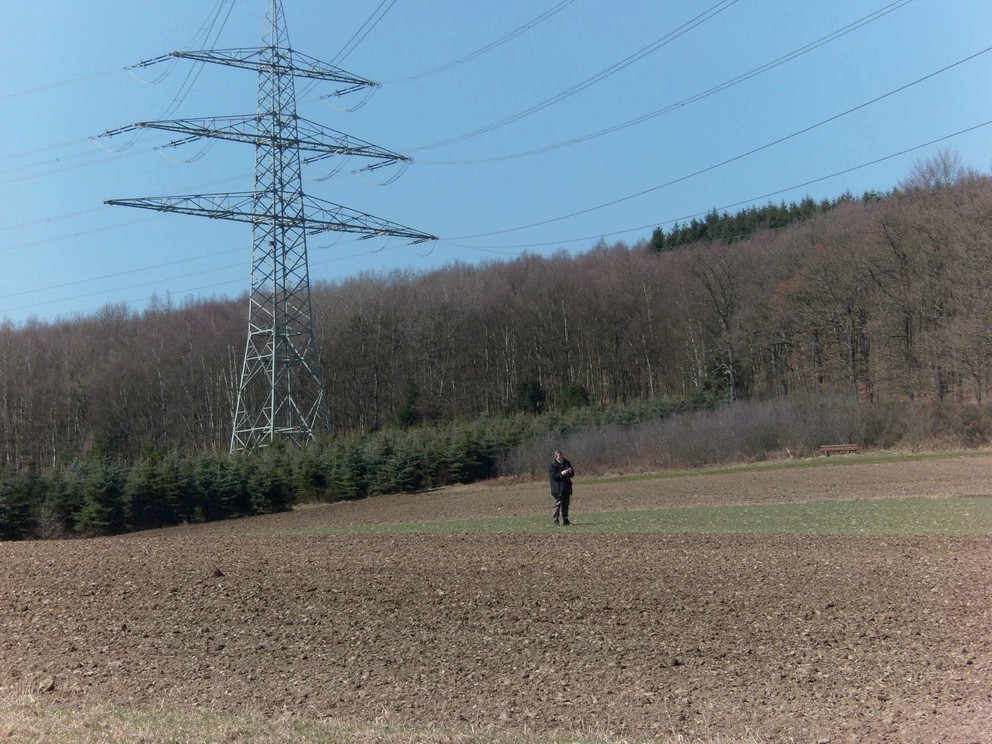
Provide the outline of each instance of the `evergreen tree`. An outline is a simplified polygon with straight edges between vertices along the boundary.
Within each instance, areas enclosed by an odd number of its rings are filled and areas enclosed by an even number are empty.
[[[75,518],[75,529],[85,535],[94,536],[117,534],[124,530],[125,522],[124,491],[124,468],[120,464],[108,461],[101,461],[91,465],[82,487],[82,507]]]
[[[208,522],[232,516],[226,504],[227,499],[222,483],[221,467],[217,459],[211,455],[201,454],[194,459],[191,465],[190,478],[190,488],[193,498],[194,517],[196,521]]]
[[[312,446],[295,451],[289,461],[288,466],[294,503],[309,503],[318,501],[327,486],[327,477],[321,466],[321,461],[319,453],[316,447]]]
[[[420,407],[420,398],[418,389],[415,381],[411,376],[407,378],[404,396],[396,410],[396,422],[401,427],[411,427],[417,425],[422,421],[423,417]]]
[[[517,386],[515,401],[513,407],[517,410],[533,414],[543,411],[547,395],[546,392],[538,380],[532,378],[528,378],[520,381]]]
[[[342,445],[336,454],[332,482],[336,501],[363,498],[368,495],[367,478],[367,467],[361,443],[354,438],[348,438]]]
[[[162,481],[156,463],[153,459],[142,458],[130,470],[127,475],[124,496],[126,522],[129,530],[140,530],[157,528],[177,523],[177,515]]]
[[[270,447],[260,456],[255,457],[248,481],[248,488],[254,512],[258,514],[262,514],[286,511],[292,507],[293,499],[291,484],[284,465],[284,456],[278,447]]]
[[[37,486],[38,479],[34,477],[30,478],[21,477],[11,474],[0,474],[0,540],[17,540],[29,538],[35,531],[35,517],[33,505],[39,497]]]
[[[221,459],[217,462],[218,468],[218,481],[216,486],[221,506],[221,512],[226,518],[246,516],[252,513],[252,500],[247,486],[250,472],[249,456],[238,453]]]
[[[561,392],[561,402],[560,406],[561,410],[566,411],[576,408],[583,408],[588,406],[590,402],[590,397],[587,389],[581,384],[577,382],[570,382],[564,386]]]

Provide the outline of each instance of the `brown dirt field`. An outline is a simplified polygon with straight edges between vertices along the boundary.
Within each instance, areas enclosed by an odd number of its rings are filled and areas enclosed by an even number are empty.
[[[0,544],[0,696],[28,689],[47,705],[74,708],[103,703],[138,709],[196,710],[435,725],[496,731],[712,739],[818,742],[992,741],[992,538],[582,534],[581,512],[674,505],[989,494],[990,456],[794,469],[771,469],[632,481],[577,480],[573,506],[579,525],[536,535],[251,536],[251,530],[547,512],[550,504],[544,483],[477,486],[302,509],[293,513],[97,540]]]

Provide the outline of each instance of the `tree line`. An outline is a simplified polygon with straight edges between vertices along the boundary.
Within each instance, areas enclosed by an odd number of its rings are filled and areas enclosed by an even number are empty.
[[[701,219],[693,218],[685,223],[676,223],[668,232],[659,226],[653,230],[649,245],[653,251],[662,252],[688,245],[719,240],[729,243],[746,238],[765,230],[778,230],[827,212],[842,204],[854,201],[855,197],[848,192],[834,200],[825,199],[818,202],[807,196],[799,202],[758,205],[753,205],[733,213],[712,210]],[[859,198],[866,203],[879,200],[883,197],[875,192],[866,192]]]
[[[176,447],[163,452],[145,451],[133,463],[110,457],[78,459],[55,468],[0,469],[0,540],[107,535],[283,511],[298,503],[342,501],[390,493],[414,493],[440,487],[485,479],[520,467],[506,458],[525,443],[549,437],[562,438],[607,426],[629,426],[690,409],[693,404],[656,401],[649,405],[576,408],[567,413],[517,414],[472,421],[385,429],[372,433],[353,432],[319,439],[306,448],[274,446],[253,454],[187,453]]]
[[[415,494],[439,487],[482,480],[498,475],[532,480],[535,503],[549,500],[545,478],[551,451],[562,448],[581,468],[582,477],[813,456],[822,442],[856,441],[866,448],[961,449],[987,445],[992,437],[992,409],[955,400],[866,403],[836,393],[828,395],[798,395],[729,404],[704,395],[681,401],[660,399],[634,406],[586,406],[534,415],[521,413],[490,418],[322,437],[306,448],[274,446],[250,455],[187,454],[178,450],[146,453],[130,464],[108,458],[79,460],[40,472],[0,470],[0,540],[99,536],[277,512],[301,503],[331,502],[390,494]]]
[[[371,274],[313,287],[314,322],[333,424],[338,434],[495,418],[517,412],[539,413],[585,406],[629,405],[664,399],[758,400],[785,395],[836,392],[863,401],[954,397],[981,402],[989,394],[992,327],[990,252],[992,180],[944,160],[921,164],[901,186],[875,199],[840,199],[776,230],[760,230],[744,238],[719,237],[658,251],[652,242],[599,244],[583,254],[523,255],[512,261],[479,265],[455,264],[434,272]],[[141,313],[116,304],[86,317],[0,326],[0,466],[16,469],[57,467],[80,459],[137,461],[149,452],[223,453],[228,446],[245,333],[245,302],[210,300],[179,306],[160,301]]]

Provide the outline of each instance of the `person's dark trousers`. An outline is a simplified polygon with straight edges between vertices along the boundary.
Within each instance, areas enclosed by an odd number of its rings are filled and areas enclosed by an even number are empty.
[[[562,523],[566,525],[570,524],[569,517],[569,506],[570,496],[561,496],[554,499],[553,518],[555,523],[559,524],[559,516],[561,519]]]

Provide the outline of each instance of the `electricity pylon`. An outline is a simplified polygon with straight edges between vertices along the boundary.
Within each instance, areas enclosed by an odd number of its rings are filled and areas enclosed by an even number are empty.
[[[254,191],[109,200],[105,203],[252,223],[252,247],[248,333],[230,445],[231,452],[252,450],[284,438],[300,445],[313,438],[317,430],[329,428],[328,406],[313,328],[306,235],[330,231],[354,233],[364,238],[395,235],[417,244],[437,237],[303,194],[300,165],[336,155],[353,155],[372,159],[367,171],[410,159],[297,116],[294,80],[298,77],[339,84],[333,95],[342,95],[379,85],[290,49],[281,0],[270,0],[261,48],[173,52],[138,64],[142,68],[174,57],[248,69],[258,72],[258,112],[253,115],[139,122],[103,134],[110,136],[138,129],[159,129],[183,135],[168,146],[180,145],[205,137],[255,144]]]

